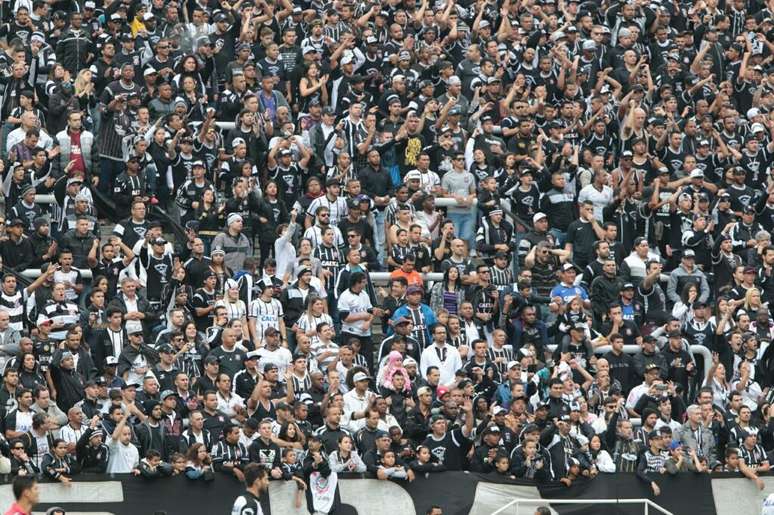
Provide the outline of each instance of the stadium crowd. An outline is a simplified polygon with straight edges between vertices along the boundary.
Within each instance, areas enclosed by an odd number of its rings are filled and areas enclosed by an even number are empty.
[[[0,213],[0,350],[5,354],[0,391],[0,471],[67,482],[85,473],[133,473],[150,478],[178,473],[197,480],[250,480],[233,513],[249,512],[265,479],[294,481],[316,511],[326,513],[326,480],[339,472],[364,472],[384,480],[411,480],[442,470],[468,470],[565,484],[615,471],[636,473],[658,495],[664,474],[736,471],[762,487],[774,453],[774,275],[774,3],[755,0],[644,1],[509,0],[369,1],[211,0],[207,2],[14,0],[0,2],[0,171],[3,175]]]

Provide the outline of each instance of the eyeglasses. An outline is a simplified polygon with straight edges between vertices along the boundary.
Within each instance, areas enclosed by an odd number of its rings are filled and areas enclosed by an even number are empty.
[[[322,218],[324,217],[327,218],[329,217],[329,214],[327,213],[320,213],[318,216]]]
[[[354,238],[358,236],[359,235],[353,234],[348,234],[347,237],[350,238]]]

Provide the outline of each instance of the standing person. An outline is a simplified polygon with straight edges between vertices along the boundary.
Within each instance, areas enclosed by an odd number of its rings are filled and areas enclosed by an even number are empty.
[[[140,460],[139,453],[136,446],[132,442],[132,429],[127,423],[129,415],[129,411],[124,411],[114,429],[108,444],[110,450],[110,454],[107,471],[109,474],[126,473],[134,473],[139,465]]]
[[[353,272],[350,277],[350,287],[340,294],[337,307],[342,324],[341,341],[346,342],[353,336],[361,342],[361,353],[366,359],[370,372],[373,372],[374,363],[373,356],[373,346],[371,325],[375,317],[379,316],[378,310],[374,308],[366,290],[366,275],[361,272]]]
[[[454,381],[456,371],[461,369],[463,365],[459,352],[454,346],[448,344],[447,339],[447,330],[445,326],[439,323],[432,327],[432,334],[433,342],[422,351],[420,362],[420,373],[426,380],[431,368],[437,368],[440,374],[439,385],[448,385]]]
[[[257,463],[252,463],[244,469],[244,480],[246,488],[244,493],[235,499],[232,509],[232,515],[264,515],[260,503],[260,495],[268,489],[269,479],[266,469]]]
[[[455,199],[457,204],[448,208],[447,212],[449,219],[453,221],[458,236],[468,244],[468,250],[475,249],[475,229],[476,221],[473,201],[476,197],[476,183],[474,175],[465,169],[465,154],[460,152],[454,155],[452,162],[452,169],[443,176],[441,183],[442,190],[446,196]]]
[[[31,515],[33,506],[38,503],[39,497],[39,491],[36,477],[32,476],[19,476],[14,479],[12,487],[15,501],[7,511],[5,511],[5,515]]]

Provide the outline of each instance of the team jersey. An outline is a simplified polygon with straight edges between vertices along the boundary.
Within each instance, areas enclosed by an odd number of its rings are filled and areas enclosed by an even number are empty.
[[[279,300],[273,298],[266,302],[259,298],[251,302],[248,317],[255,319],[255,326],[258,338],[263,339],[264,331],[270,327],[279,330],[279,320],[284,317],[284,312],[281,304]]]
[[[239,496],[234,502],[232,509],[232,515],[264,515],[260,504],[259,499],[246,490],[245,493]]]

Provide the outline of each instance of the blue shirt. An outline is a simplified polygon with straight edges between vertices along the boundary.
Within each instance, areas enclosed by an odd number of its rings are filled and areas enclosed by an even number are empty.
[[[574,297],[579,297],[583,300],[588,300],[588,295],[585,289],[580,286],[566,286],[560,283],[551,290],[550,295],[551,298],[560,297],[564,303],[569,303]]]

